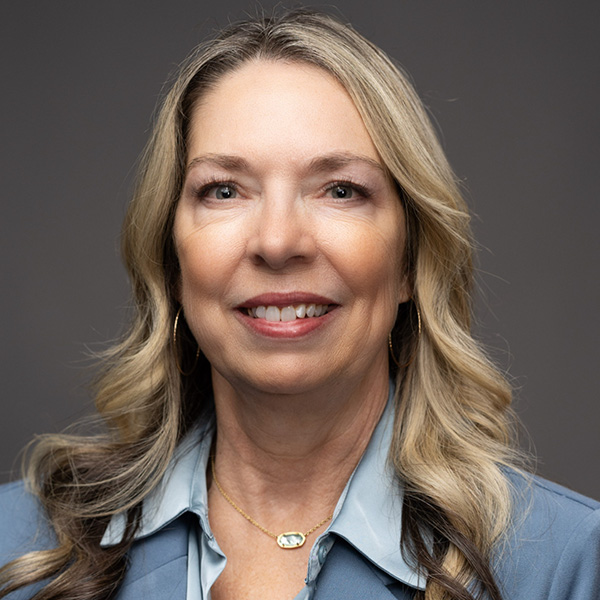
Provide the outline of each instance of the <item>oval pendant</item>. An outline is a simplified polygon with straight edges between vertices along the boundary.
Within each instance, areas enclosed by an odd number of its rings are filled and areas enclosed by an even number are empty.
[[[298,548],[304,545],[306,538],[304,534],[300,532],[286,532],[281,534],[277,538],[277,542],[280,547],[284,549],[291,549]]]

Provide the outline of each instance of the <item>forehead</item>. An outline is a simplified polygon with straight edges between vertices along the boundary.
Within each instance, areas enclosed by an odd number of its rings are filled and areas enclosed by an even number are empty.
[[[226,74],[200,99],[193,109],[188,141],[189,159],[201,153],[254,153],[258,156],[268,150],[279,153],[282,159],[291,155],[310,157],[315,154],[334,151],[359,153],[380,162],[376,149],[357,109],[344,87],[329,73],[313,65],[278,61],[254,60],[246,63],[234,71]]]

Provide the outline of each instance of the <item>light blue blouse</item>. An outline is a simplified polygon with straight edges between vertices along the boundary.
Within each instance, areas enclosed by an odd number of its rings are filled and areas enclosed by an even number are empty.
[[[310,600],[314,592],[316,579],[337,536],[342,537],[380,568],[387,577],[424,590],[425,581],[403,560],[400,549],[402,505],[402,493],[387,462],[387,455],[391,440],[394,413],[393,404],[393,389],[390,385],[390,393],[385,410],[357,467],[347,483],[334,511],[329,527],[315,539],[309,557],[305,586],[294,600]],[[224,569],[227,560],[211,531],[208,514],[206,472],[212,440],[212,431],[203,436],[196,430],[183,441],[160,485],[144,500],[142,523],[135,538],[139,539],[150,536],[189,510],[197,515],[199,527],[190,529],[187,584],[187,600],[209,600],[211,587]],[[118,543],[123,535],[124,519],[119,515],[112,519],[101,543],[106,546]]]

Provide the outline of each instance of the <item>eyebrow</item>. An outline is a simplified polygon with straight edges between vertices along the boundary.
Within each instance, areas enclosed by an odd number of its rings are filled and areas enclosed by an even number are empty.
[[[231,155],[211,154],[206,154],[192,159],[188,164],[186,168],[188,172],[197,165],[205,163],[210,163],[228,170],[237,171],[249,170],[249,163],[243,158]]]
[[[311,160],[309,164],[309,171],[318,173],[337,170],[338,169],[354,163],[363,163],[382,172],[383,174],[387,174],[387,169],[379,162],[369,157],[348,152],[337,152],[317,157]]]
[[[372,168],[379,170],[382,174],[387,175],[388,171],[381,163],[369,157],[348,152],[335,152],[313,158],[308,165],[308,171],[312,173],[322,173],[336,170],[354,163],[362,163]],[[208,163],[218,166],[231,171],[247,171],[251,169],[249,162],[245,159],[241,157],[233,155],[213,154],[211,153],[194,158],[188,164],[186,169],[188,172],[193,168],[201,164]]]

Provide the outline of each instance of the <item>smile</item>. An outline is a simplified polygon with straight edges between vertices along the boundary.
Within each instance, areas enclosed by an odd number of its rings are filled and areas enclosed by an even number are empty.
[[[307,304],[302,303],[300,304],[281,307],[271,305],[267,306],[258,306],[246,309],[248,315],[256,319],[264,319],[270,322],[289,322],[297,319],[301,319],[319,317],[324,315],[330,310],[330,305],[326,304],[317,304],[311,303]]]

